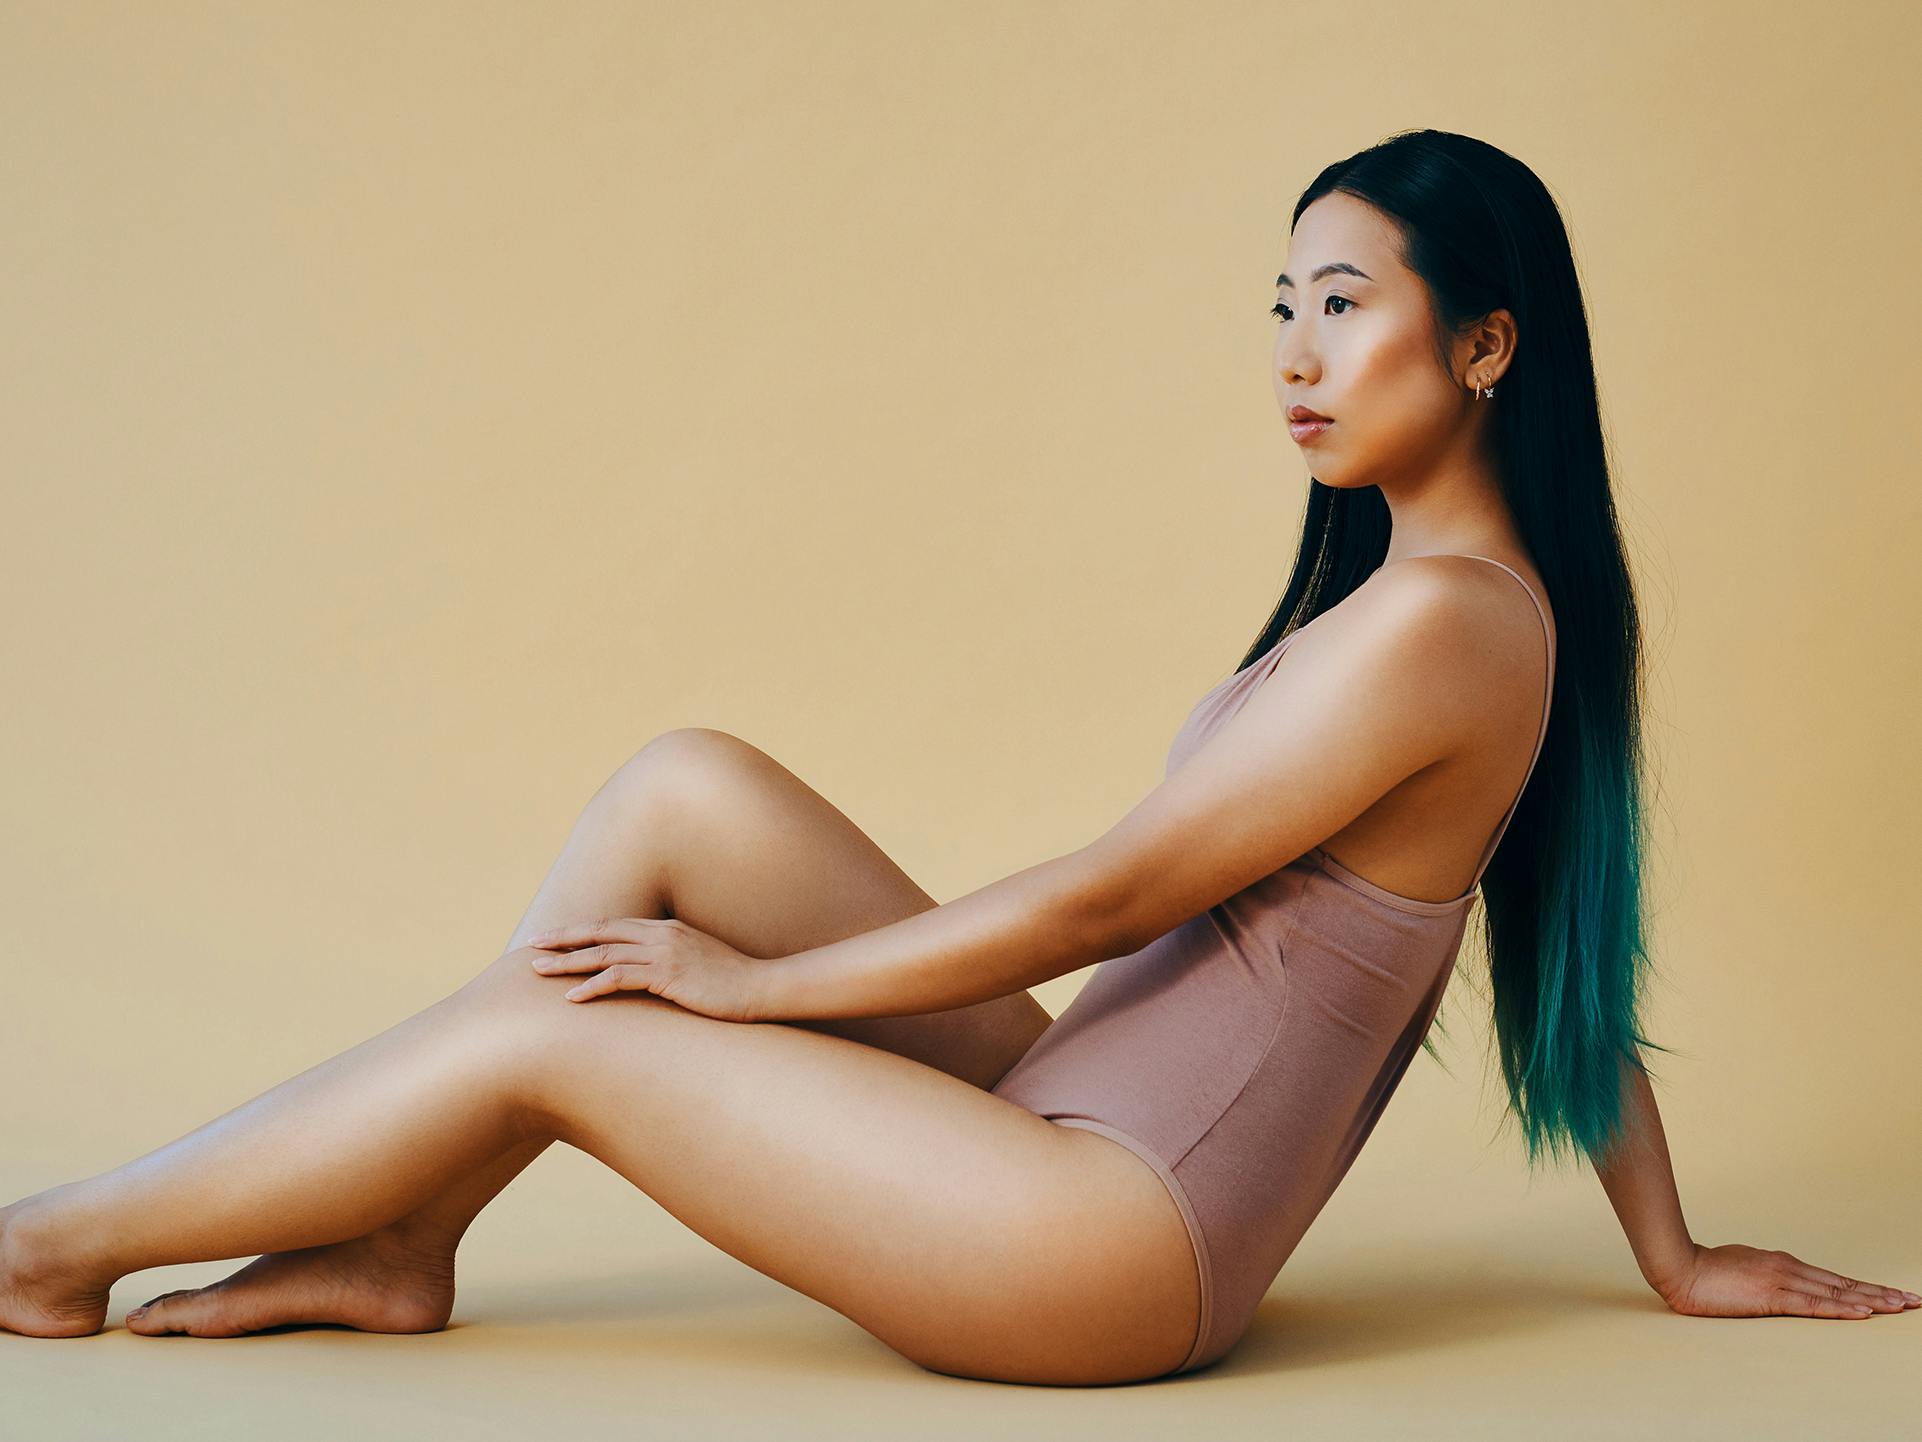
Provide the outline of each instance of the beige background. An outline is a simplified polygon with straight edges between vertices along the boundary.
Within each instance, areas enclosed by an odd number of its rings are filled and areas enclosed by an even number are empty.
[[[1918,335],[1915,9],[1891,5],[1397,5],[81,4],[0,2],[0,425],[4,439],[5,903],[11,942],[0,1009],[0,1189],[8,1199],[140,1154],[442,996],[498,952],[589,793],[651,735],[690,723],[736,731],[807,777],[943,901],[1094,837],[1149,790],[1186,708],[1238,661],[1284,579],[1306,479],[1265,374],[1289,207],[1320,167],[1405,126],[1469,131],[1535,166],[1563,205],[1586,282],[1622,510],[1648,621],[1659,809],[1652,879],[1659,1090],[1696,1239],[1786,1247],[1815,1263],[1922,1290],[1917,1049]],[[1915,1435],[1921,1316],[1721,1323],[1673,1317],[1643,1285],[1592,1174],[1527,1176],[1499,1113],[1479,959],[1469,955],[1443,1012],[1451,1077],[1424,1058],[1234,1357],[1194,1379],[1118,1391],[1003,1387],[922,1374],[833,1312],[718,1253],[593,1159],[556,1148],[469,1233],[453,1329],[406,1339],[324,1331],[159,1345],[119,1329],[125,1307],[238,1264],[157,1268],[120,1284],[108,1333],[67,1345],[0,1337],[0,1389],[25,1436],[493,1436],[1164,1435],[1177,1428],[1426,1437]],[[1086,974],[1041,989],[1057,1015]]]

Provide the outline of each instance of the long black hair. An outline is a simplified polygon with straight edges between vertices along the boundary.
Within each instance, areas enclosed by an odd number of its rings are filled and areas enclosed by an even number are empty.
[[[1594,1162],[1619,1138],[1626,1065],[1645,1071],[1637,1020],[1650,966],[1644,931],[1642,860],[1645,849],[1642,629],[1613,499],[1586,312],[1567,230],[1547,188],[1527,165],[1491,144],[1460,134],[1423,129],[1403,132],[1324,169],[1298,198],[1289,228],[1317,198],[1340,191],[1381,211],[1399,232],[1402,262],[1428,287],[1439,365],[1447,366],[1451,342],[1501,307],[1514,316],[1518,340],[1491,417],[1500,488],[1557,619],[1557,652],[1550,720],[1539,761],[1483,880],[1482,942],[1489,960],[1496,1042],[1510,1110],[1520,1120],[1530,1166],[1571,1146]],[[1276,608],[1240,663],[1244,667],[1353,592],[1385,559],[1391,530],[1389,509],[1378,487],[1332,488],[1311,478],[1293,569]]]

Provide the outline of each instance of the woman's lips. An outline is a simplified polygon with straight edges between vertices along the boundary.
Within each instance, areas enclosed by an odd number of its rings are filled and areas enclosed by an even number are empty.
[[[1333,425],[1333,420],[1319,420],[1291,421],[1288,428],[1292,440],[1298,444],[1306,443],[1317,438],[1326,430]]]

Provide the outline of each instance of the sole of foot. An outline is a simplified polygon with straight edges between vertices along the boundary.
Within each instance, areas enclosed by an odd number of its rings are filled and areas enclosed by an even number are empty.
[[[330,1324],[379,1333],[416,1333],[443,1329],[451,1314],[455,1290],[453,1245],[442,1238],[424,1238],[394,1227],[338,1243],[261,1256],[231,1275],[208,1286],[165,1293],[127,1314],[128,1331],[149,1336],[180,1334],[202,1337],[233,1337],[289,1324]]]

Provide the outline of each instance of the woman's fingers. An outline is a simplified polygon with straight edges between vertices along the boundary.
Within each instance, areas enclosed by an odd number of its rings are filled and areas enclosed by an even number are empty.
[[[554,975],[587,974],[566,991],[563,996],[570,1001],[587,1001],[595,997],[625,990],[648,990],[650,973],[645,952],[638,945],[603,943],[572,952],[535,957],[533,965],[536,972]]]
[[[630,963],[616,963],[581,981],[565,993],[567,1000],[586,1001],[598,996],[625,990],[646,990],[643,967]]]
[[[1863,1299],[1798,1290],[1785,1284],[1776,1288],[1771,1298],[1773,1315],[1837,1318],[1870,1317],[1875,1313],[1874,1305]]]
[[[1869,1302],[1880,1309],[1899,1310],[1905,1307],[1922,1305],[1922,1295],[1879,1284],[1874,1284],[1846,1277],[1784,1253],[1789,1266],[1797,1278],[1808,1284],[1804,1290],[1820,1293],[1825,1290],[1846,1300]]]
[[[544,975],[559,975],[600,972],[620,961],[639,961],[643,953],[637,943],[597,943],[566,951],[550,952],[543,949],[532,960],[533,970]]]
[[[637,942],[644,938],[648,930],[664,924],[662,920],[651,918],[600,918],[562,924],[541,930],[528,937],[524,945],[546,949],[568,949],[609,942]]]

